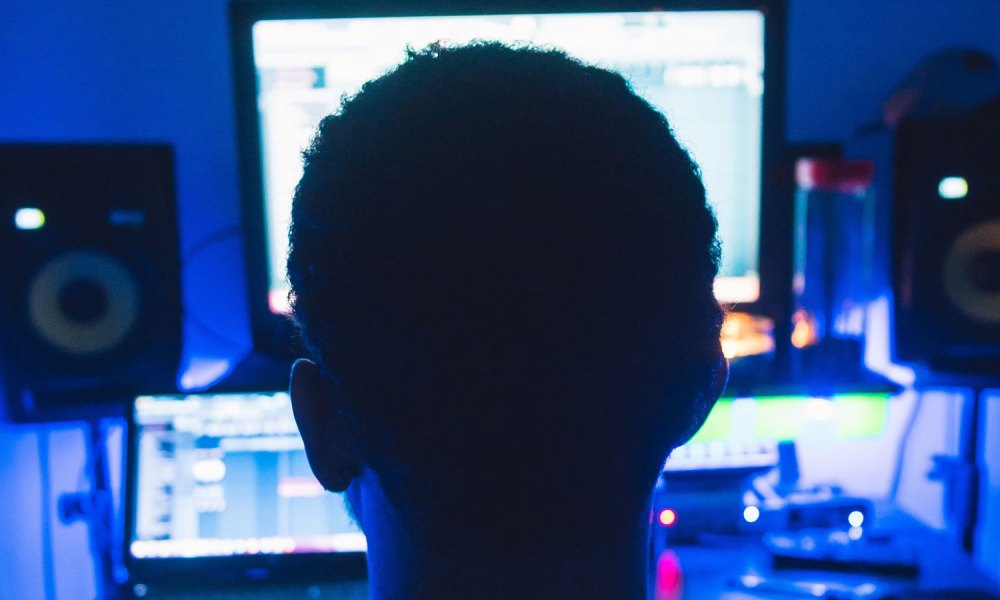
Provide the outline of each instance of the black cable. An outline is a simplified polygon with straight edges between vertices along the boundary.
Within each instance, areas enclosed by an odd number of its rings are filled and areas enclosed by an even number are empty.
[[[908,418],[901,435],[892,481],[889,492],[889,498],[892,502],[896,501],[901,483],[902,476],[907,449],[910,439],[915,428],[915,425],[923,404],[923,393],[919,391],[914,391],[916,397]]]
[[[44,591],[46,600],[56,600],[56,585],[54,567],[52,528],[50,461],[49,432],[47,428],[39,427],[37,434],[39,465],[41,504],[41,533],[43,577]]]

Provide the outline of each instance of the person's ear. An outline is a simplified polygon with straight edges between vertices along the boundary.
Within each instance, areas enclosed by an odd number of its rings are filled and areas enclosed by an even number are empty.
[[[317,365],[307,359],[299,359],[294,364],[291,372],[290,395],[294,416],[303,440],[309,464],[319,482],[329,491],[341,492],[347,489],[351,482],[360,472],[360,463],[357,440],[346,415],[338,406],[330,384],[323,378]]]

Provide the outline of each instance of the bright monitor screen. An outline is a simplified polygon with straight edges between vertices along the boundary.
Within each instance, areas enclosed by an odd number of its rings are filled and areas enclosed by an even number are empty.
[[[158,559],[361,552],[367,549],[366,539],[349,514],[342,495],[327,494],[310,469],[294,419],[288,393],[204,394],[180,396],[144,396],[136,399],[133,417],[135,460],[130,549],[131,559]]]
[[[291,199],[302,170],[301,152],[308,145],[321,118],[338,110],[343,97],[357,92],[363,83],[380,75],[403,60],[406,47],[421,49],[432,43],[460,44],[475,40],[496,40],[559,48],[587,62],[620,72],[640,95],[666,115],[678,138],[700,165],[710,201],[718,216],[723,251],[722,270],[716,282],[716,294],[723,303],[751,303],[760,296],[759,260],[764,44],[764,16],[755,10],[352,18],[256,21],[252,30],[252,48],[256,79],[270,312],[288,312],[288,285],[285,274]]]

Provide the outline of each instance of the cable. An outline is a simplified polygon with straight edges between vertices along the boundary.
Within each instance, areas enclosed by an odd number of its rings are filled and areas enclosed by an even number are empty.
[[[43,581],[46,600],[56,600],[56,584],[55,580],[52,529],[50,462],[49,431],[45,428],[39,427],[37,434],[40,480],[41,508],[41,530]]]
[[[908,418],[901,435],[899,447],[894,468],[892,481],[889,492],[889,497],[890,501],[895,502],[897,498],[901,482],[907,448],[920,412],[923,404],[923,393],[915,391],[916,397]]]

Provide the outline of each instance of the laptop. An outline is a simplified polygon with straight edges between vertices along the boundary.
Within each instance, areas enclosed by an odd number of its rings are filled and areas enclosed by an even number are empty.
[[[216,598],[319,599],[363,600],[368,598],[365,564],[366,538],[353,521],[341,495],[326,492],[311,473],[286,392],[263,392],[141,396],[134,399],[128,430],[129,447],[126,480],[124,562],[129,574],[126,594],[133,598],[208,600]]]

